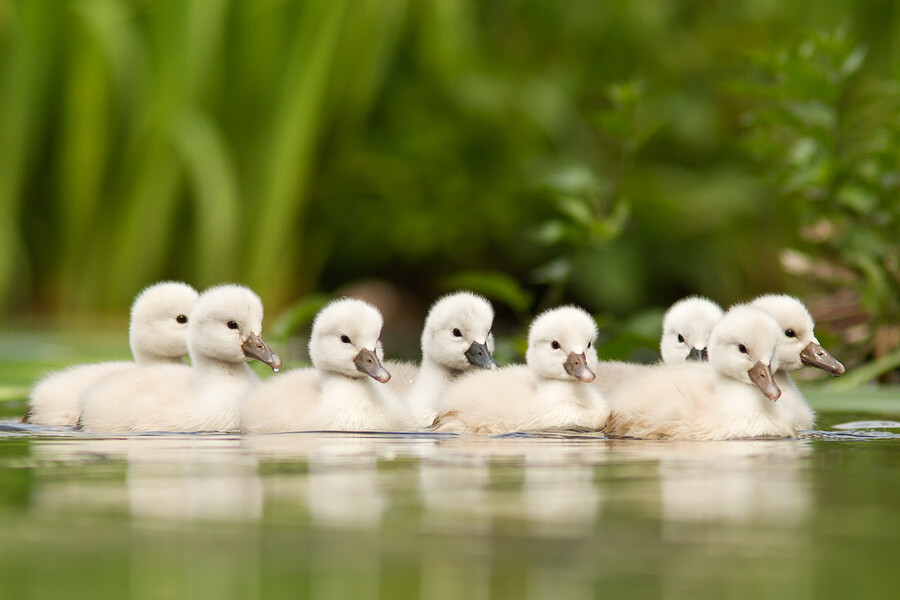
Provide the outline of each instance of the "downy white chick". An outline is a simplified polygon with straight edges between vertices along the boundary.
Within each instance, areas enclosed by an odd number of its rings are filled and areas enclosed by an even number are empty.
[[[80,425],[86,431],[235,431],[239,428],[240,403],[249,391],[259,383],[259,379],[246,363],[253,359],[261,360],[277,371],[281,365],[281,359],[272,352],[261,336],[263,306],[258,296],[246,287],[228,284],[211,288],[201,295],[189,317],[188,347],[192,365],[164,365],[133,368],[110,377],[88,390],[83,398]]]
[[[498,434],[510,432],[568,428],[600,429],[609,414],[608,406],[595,386],[585,385],[594,380],[597,361],[593,346],[597,333],[593,318],[579,307],[565,306],[544,312],[533,321],[529,331],[526,366],[506,367],[498,370],[474,372],[458,379],[439,401],[440,413],[433,429],[439,431],[464,432],[480,434]]]
[[[722,309],[715,303],[705,298],[693,296],[682,299],[672,305],[665,313],[662,324],[662,333],[660,341],[660,349],[663,364],[675,365],[690,362],[702,362],[708,360],[708,344],[713,327],[723,315]],[[619,384],[640,374],[643,369],[652,368],[652,366],[618,361],[601,361],[598,366],[596,384],[604,395],[610,395]]]
[[[815,414],[793,381],[789,373],[800,369],[804,366],[812,366],[828,372],[834,376],[841,376],[845,371],[844,366],[826,351],[819,343],[814,334],[814,322],[808,310],[798,299],[786,295],[773,294],[760,296],[750,304],[768,313],[777,321],[782,332],[778,345],[779,368],[775,375],[775,382],[782,389],[783,395],[779,402],[780,408],[786,412],[794,425],[800,430],[812,430],[815,420]]]
[[[796,430],[775,402],[782,393],[774,381],[772,371],[778,368],[777,343],[782,333],[776,321],[765,312],[748,306],[737,306],[730,309],[714,328],[709,347],[709,364],[659,365],[622,384],[609,398],[612,412],[604,430],[608,435],[655,439],[719,440],[762,437],[773,438],[796,437]]]
[[[708,345],[713,328],[723,315],[722,309],[715,303],[705,298],[694,296],[690,296],[675,303],[668,309],[663,318],[663,331],[660,343],[660,350],[664,364],[675,364],[692,361],[708,361]]]
[[[422,359],[421,366],[415,370],[402,363],[388,363],[394,375],[390,384],[397,395],[404,399],[417,426],[423,428],[432,425],[438,413],[437,401],[453,381],[465,373],[479,369],[499,369],[492,356],[493,346],[492,326],[494,314],[491,305],[485,298],[469,292],[461,291],[442,297],[433,304],[425,320],[421,339]]]
[[[375,307],[361,300],[346,298],[333,301],[320,311],[313,322],[309,346],[309,355],[315,369],[299,369],[271,378],[252,393],[245,403],[242,411],[241,428],[242,433],[264,433],[290,431],[392,431],[406,429],[411,425],[405,408],[384,384],[392,378],[383,365],[383,351],[379,340],[383,324],[382,315]]]
[[[35,424],[51,426],[75,426],[80,414],[80,396],[90,387],[106,377],[137,365],[178,364],[187,353],[187,337],[188,317],[198,297],[196,290],[186,283],[166,281],[155,284],[146,288],[136,296],[131,308],[129,340],[134,362],[122,361],[73,366],[48,375],[39,381],[32,389],[23,421]]]

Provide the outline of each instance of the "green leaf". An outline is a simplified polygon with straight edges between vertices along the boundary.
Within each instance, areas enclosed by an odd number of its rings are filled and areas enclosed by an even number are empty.
[[[845,77],[849,77],[858,72],[862,66],[867,55],[867,50],[868,49],[861,45],[853,49],[853,50],[844,60],[840,66],[840,73]]]
[[[537,227],[531,231],[531,238],[537,243],[547,246],[552,246],[562,241],[566,236],[567,232],[567,228],[566,224],[559,220],[554,219],[542,223]]]
[[[816,127],[830,130],[834,128],[836,121],[835,109],[820,100],[811,100],[806,102],[795,102],[788,104],[789,111],[799,119],[802,123],[808,127]]]
[[[875,195],[863,187],[856,185],[844,185],[836,192],[836,200],[843,206],[849,209],[856,214],[865,216],[872,212],[877,206],[878,200]]]
[[[827,387],[832,390],[851,390],[860,388],[871,381],[885,374],[900,368],[900,347],[891,352],[867,364],[857,367],[841,377],[831,382]],[[896,394],[893,400],[897,400]]]
[[[561,196],[556,198],[555,202],[557,209],[574,223],[584,227],[590,226],[594,219],[594,214],[587,202],[583,199],[570,196]]]
[[[609,215],[605,218],[595,220],[591,225],[591,237],[594,242],[607,242],[620,236],[631,217],[631,203],[621,198],[613,207]]]

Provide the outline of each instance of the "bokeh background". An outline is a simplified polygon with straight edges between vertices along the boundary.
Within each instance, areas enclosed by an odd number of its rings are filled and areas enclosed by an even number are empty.
[[[776,0],[687,1],[507,0],[246,0],[0,0],[0,311],[7,326],[31,322],[63,326],[103,314],[124,315],[135,292],[161,278],[183,279],[200,288],[223,281],[245,282],[262,296],[273,333],[283,338],[303,328],[317,303],[335,293],[361,293],[380,299],[388,324],[408,321],[413,356],[419,319],[436,295],[463,286],[490,296],[507,331],[515,338],[536,311],[565,301],[581,304],[596,315],[602,331],[601,357],[652,359],[662,310],[684,294],[704,294],[725,305],[768,291],[786,291],[805,299],[817,318],[819,338],[852,368],[856,383],[892,376],[899,363],[900,236],[900,7],[894,1],[828,0],[795,3]]]

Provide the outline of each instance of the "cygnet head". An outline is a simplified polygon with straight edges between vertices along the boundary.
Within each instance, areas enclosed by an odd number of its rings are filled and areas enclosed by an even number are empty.
[[[241,363],[256,359],[268,365],[276,372],[281,366],[281,359],[273,353],[261,336],[263,306],[259,297],[247,287],[231,284],[225,284],[208,289],[201,295],[189,317],[188,345],[193,363],[204,359],[227,363]]]
[[[133,356],[137,362],[162,362],[180,358],[188,354],[187,340],[189,316],[198,298],[198,292],[189,285],[179,282],[166,281],[149,286],[137,295],[131,307],[129,334],[129,340]]]
[[[768,313],[778,322],[782,333],[778,346],[780,369],[784,371],[798,371],[803,365],[812,366],[828,372],[834,376],[841,376],[845,371],[844,366],[820,345],[814,334],[814,322],[808,310],[799,300],[787,295],[773,294],[760,296],[750,304]]]
[[[597,367],[597,359],[594,344],[597,334],[595,320],[583,309],[572,306],[564,306],[549,310],[537,316],[532,323],[529,331],[526,361],[528,365],[537,376],[547,379],[568,380],[574,378],[587,383],[595,379],[594,371]]]
[[[781,333],[778,323],[766,312],[746,305],[739,305],[731,308],[716,325],[712,332],[709,348],[709,360],[715,370],[720,374],[748,384],[756,385],[766,397],[774,401],[780,397],[781,391],[774,382],[773,374],[778,368],[777,346]]]
[[[364,301],[357,299],[346,298],[332,301],[318,313],[313,323],[309,345],[310,360],[318,371],[354,378],[370,377],[382,383],[388,382],[391,376],[382,363],[384,358],[380,338],[383,322],[382,315],[378,309]]]
[[[423,358],[453,372],[462,372],[473,368],[492,369],[499,367],[492,357],[494,342],[491,332],[494,315],[491,305],[485,298],[469,292],[461,291],[443,297],[434,303],[425,320],[421,341]]]
[[[723,314],[722,309],[715,303],[705,298],[692,296],[678,301],[669,308],[663,319],[663,331],[660,343],[660,349],[663,361],[667,364],[676,364],[691,361],[708,361],[708,347],[711,333],[713,328]]]

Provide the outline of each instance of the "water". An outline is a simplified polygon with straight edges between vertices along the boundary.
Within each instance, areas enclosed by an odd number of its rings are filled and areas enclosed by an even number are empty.
[[[900,436],[895,429],[833,429],[841,422],[877,419],[832,416],[825,431],[797,441],[661,442],[604,439],[597,435],[511,436],[477,439],[449,435],[283,434],[245,437],[226,435],[135,435],[107,437],[3,423],[0,433],[0,597],[133,598],[622,598],[856,598],[893,597],[900,580],[894,548],[900,539]]]

